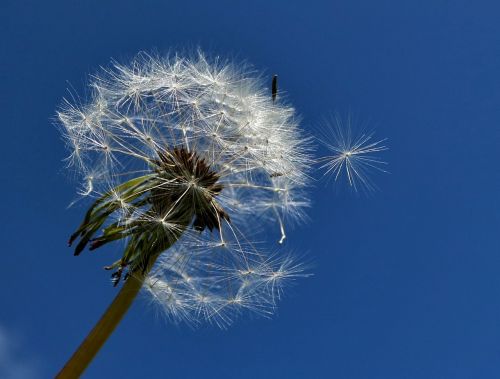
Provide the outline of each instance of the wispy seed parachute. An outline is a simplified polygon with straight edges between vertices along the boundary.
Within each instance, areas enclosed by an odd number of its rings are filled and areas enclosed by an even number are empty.
[[[324,137],[321,141],[328,150],[329,154],[321,159],[323,163],[322,168],[326,170],[325,175],[333,178],[335,182],[345,181],[348,185],[356,191],[363,190],[370,191],[376,188],[371,179],[370,175],[372,171],[386,172],[384,167],[388,164],[380,158],[378,154],[388,149],[384,144],[385,139],[379,140],[373,138],[373,133],[365,131],[354,123],[351,114],[344,119],[337,112],[332,119],[326,125],[326,131],[323,133]]]

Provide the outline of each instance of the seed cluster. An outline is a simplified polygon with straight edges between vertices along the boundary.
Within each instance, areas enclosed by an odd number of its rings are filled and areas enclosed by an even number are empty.
[[[58,115],[70,153],[68,163],[82,178],[81,196],[94,199],[80,226],[71,237],[70,243],[77,241],[74,254],[79,255],[88,245],[92,251],[112,241],[125,241],[122,258],[106,268],[114,269],[113,280],[116,286],[124,270],[130,275],[148,272],[153,261],[157,260],[145,283],[146,290],[169,318],[175,321],[183,320],[196,323],[205,320],[225,326],[244,309],[270,315],[288,280],[302,275],[302,267],[288,253],[269,249],[260,241],[285,241],[287,226],[301,220],[309,203],[305,190],[310,180],[308,174],[310,168],[309,141],[299,129],[294,109],[283,102],[282,97],[272,97],[270,91],[242,65],[237,65],[217,59],[210,61],[201,53],[188,57],[176,56],[161,58],[140,54],[127,65],[117,64],[92,78],[90,99],[83,101],[65,101]]]

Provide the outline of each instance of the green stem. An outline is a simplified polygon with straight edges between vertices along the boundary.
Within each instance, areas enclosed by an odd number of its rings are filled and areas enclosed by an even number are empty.
[[[130,307],[140,290],[147,275],[147,272],[140,276],[131,275],[123,285],[120,291],[103,315],[72,356],[56,377],[58,379],[69,379],[78,378],[84,371],[114,330]],[[153,261],[147,271],[151,268]]]
[[[133,274],[128,277],[118,294],[103,315],[59,373],[57,374],[56,379],[68,379],[78,378],[84,371],[110,336],[132,304],[140,290],[146,278],[161,252],[168,250],[180,238],[192,219],[193,215],[190,208],[183,212],[178,212],[176,220],[179,227],[170,233],[164,233],[156,239],[157,244],[155,253],[151,252],[148,256],[145,267],[136,267]]]

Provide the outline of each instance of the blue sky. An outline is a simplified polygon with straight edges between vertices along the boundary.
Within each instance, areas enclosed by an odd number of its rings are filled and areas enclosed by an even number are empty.
[[[275,2],[129,1],[45,2],[4,0],[0,6],[0,108],[2,112],[2,204],[0,237],[2,266],[0,301],[0,376],[8,378],[46,378],[56,373],[116,293],[97,255],[73,256],[66,239],[82,216],[83,208],[66,208],[75,196],[75,184],[61,160],[67,155],[59,134],[51,120],[70,83],[78,93],[84,93],[85,77],[115,58],[124,62],[140,51],[174,51],[199,46],[208,53],[248,61],[267,74],[279,73],[281,87],[302,117],[303,128],[313,133],[331,111],[352,112],[387,140],[390,150],[384,154],[391,173],[375,178],[380,191],[365,197],[318,182],[312,192],[311,222],[292,232],[287,247],[307,254],[314,262],[314,276],[300,281],[287,295],[273,319],[242,318],[227,331],[206,325],[196,330],[164,323],[142,300],[137,302],[85,374],[89,378],[177,378],[491,378],[500,377],[500,259],[498,238],[500,222],[500,170],[498,166],[500,142],[500,8],[494,1],[374,1]]]

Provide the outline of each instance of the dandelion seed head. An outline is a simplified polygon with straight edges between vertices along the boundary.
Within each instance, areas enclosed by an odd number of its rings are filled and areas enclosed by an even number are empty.
[[[153,303],[158,304],[170,321],[196,324],[205,320],[226,328],[242,310],[271,315],[286,281],[300,275],[300,265],[293,265],[289,256],[272,256],[256,244],[250,230],[274,231],[276,241],[284,242],[289,224],[304,218],[309,202],[305,191],[310,181],[310,140],[301,132],[294,108],[282,101],[273,101],[269,92],[257,77],[242,66],[218,58],[210,60],[200,52],[193,56],[173,55],[162,59],[141,53],[126,65],[116,63],[91,78],[91,97],[83,103],[64,101],[57,115],[69,153],[67,164],[82,175],[81,196],[97,199],[88,214],[94,221],[80,228],[70,239],[70,243],[80,238],[74,254],[79,254],[89,242],[91,250],[120,239],[128,241],[122,258],[109,267],[116,270],[112,281],[117,284],[124,269],[132,276],[146,266],[149,257],[145,252],[151,250],[161,254],[143,286]]]

